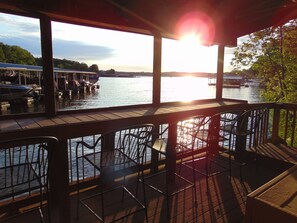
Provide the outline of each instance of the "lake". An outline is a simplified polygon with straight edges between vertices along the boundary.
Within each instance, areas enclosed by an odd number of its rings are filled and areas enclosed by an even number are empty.
[[[62,98],[58,99],[57,103],[60,110],[73,110],[91,108],[100,108],[116,106],[120,106],[152,103],[152,77],[137,77],[131,78],[109,77],[101,77],[99,82],[100,84],[100,89],[85,95],[76,95],[67,100]],[[208,86],[208,78],[196,77],[186,77],[162,77],[161,82],[161,102],[184,101],[215,98],[215,86]],[[259,85],[258,82],[249,83],[249,87],[231,88],[223,88],[223,98],[241,99],[246,100],[251,103],[256,102],[261,102]]]
[[[68,99],[61,98],[57,99],[57,105],[60,110],[72,110],[92,108],[102,108],[106,107],[130,105],[152,103],[152,77],[119,78],[117,77],[102,77],[100,80],[100,89],[94,91],[84,95],[75,95]],[[187,101],[191,100],[215,98],[215,86],[208,86],[208,78],[192,77],[162,77],[161,82],[161,102],[180,101]],[[253,82],[249,87],[233,88],[223,88],[223,97],[227,98],[247,100],[249,102],[260,102],[258,82]],[[69,160],[71,168],[70,181],[75,180],[76,178],[76,166],[75,151],[76,141],[80,139],[71,139],[69,149]],[[36,112],[41,105],[33,105],[35,106],[28,107],[25,112]],[[94,170],[86,168],[85,176],[92,176]],[[89,137],[84,137],[85,142],[91,142],[95,139],[91,136]]]
[[[85,95],[79,95],[73,96],[69,101],[62,98],[58,99],[59,106],[62,110],[92,108],[130,105],[139,104],[146,104],[152,102],[152,77],[118,78],[120,77],[102,77],[100,80],[100,89]],[[162,77],[161,82],[161,102],[180,101],[187,101],[191,100],[215,98],[216,86],[208,86],[208,78],[192,77]],[[261,100],[259,96],[259,87],[257,82],[249,83],[249,87],[231,88],[223,88],[223,97],[235,99],[241,99],[246,100],[251,103],[254,102],[260,102]],[[72,180],[76,180],[76,172],[75,168],[76,164],[74,149],[68,151],[72,154],[70,159],[72,164]],[[85,166],[85,176],[92,176],[93,170],[89,166]],[[84,140],[91,143],[94,139],[91,135],[90,137],[84,137]],[[71,139],[71,147],[75,148],[75,144],[78,139]]]
[[[84,94],[73,95],[69,98],[65,98],[61,97],[56,99],[57,109],[60,110],[73,110],[95,108],[104,108],[118,106],[123,106],[141,104],[148,104],[152,103],[152,77],[139,76],[139,77],[130,78],[124,77],[101,77],[99,81],[100,89]],[[187,101],[203,99],[214,99],[216,90],[215,86],[208,86],[208,78],[184,76],[185,77],[161,77],[161,102]],[[261,102],[259,84],[259,83],[255,81],[249,84],[249,87],[231,88],[223,88],[223,97],[226,98],[246,100],[251,103],[256,102]],[[6,110],[2,110],[0,114],[4,115],[9,114],[25,113],[40,112],[44,110],[44,105],[38,102],[34,102],[28,106],[17,105],[13,106]]]

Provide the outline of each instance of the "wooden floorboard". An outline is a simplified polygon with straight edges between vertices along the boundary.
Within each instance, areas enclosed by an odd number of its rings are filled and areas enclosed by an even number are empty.
[[[232,223],[243,222],[245,211],[246,198],[247,194],[270,180],[282,172],[281,170],[276,171],[264,166],[259,165],[256,169],[255,164],[251,164],[243,168],[243,183],[239,179],[239,175],[238,171],[234,170],[230,183],[228,172],[209,178],[209,195],[206,191],[206,178],[201,176],[196,180],[197,209],[194,208],[192,199],[193,195],[192,190],[188,190],[172,197],[170,200],[170,218],[167,218],[166,211],[166,205],[164,197],[151,189],[146,189],[148,201],[148,222],[152,223],[163,222],[203,222],[203,223],[228,222]],[[73,212],[72,222],[76,223],[89,222],[98,222],[84,207],[80,207],[80,216],[77,220]],[[145,222],[144,213],[140,213],[125,220],[120,222]],[[72,208],[75,209],[75,196],[71,198],[72,200]],[[140,200],[143,201],[142,196],[140,191],[139,196]],[[111,199],[118,199],[118,197],[111,196]],[[118,210],[114,210],[114,214],[120,211]],[[196,221],[195,214],[197,215],[197,221]],[[236,166],[231,167],[235,169]],[[131,188],[133,192],[133,186]]]
[[[197,175],[196,186],[197,208],[193,204],[193,192],[191,189],[174,196],[169,200],[170,212],[170,218],[167,217],[166,204],[164,197],[150,188],[146,188],[148,212],[148,223],[166,222],[171,223],[178,223],[182,222],[189,223],[195,222],[210,223],[242,223],[244,219],[245,213],[247,194],[261,186],[281,173],[286,170],[284,165],[283,169],[272,169],[271,165],[267,165],[262,163],[251,163],[243,168],[243,180],[239,181],[239,171],[237,165],[232,165],[232,173],[231,182],[227,172],[209,178],[209,193],[207,193],[206,178],[201,175]],[[121,196],[117,193],[112,193],[108,196],[109,208],[109,218],[114,218],[122,213],[134,209],[135,205],[126,201],[121,205],[120,198]],[[99,222],[86,208],[80,205],[79,212],[79,218],[76,217],[76,195],[70,196],[71,208],[71,223],[87,223]],[[266,155],[275,157],[270,162],[280,157],[284,158],[284,154],[288,154],[283,145],[266,145],[261,152],[266,151]],[[137,223],[146,222],[144,212],[140,212],[118,222],[133,222]],[[135,179],[131,178],[128,182],[128,188],[135,194]],[[181,170],[181,173],[190,180],[192,180],[192,172],[188,170]],[[9,222],[34,222],[31,219],[38,219],[37,215],[26,218],[31,220],[27,221],[23,219]],[[83,193],[82,196],[92,194],[99,189],[94,188]],[[142,192],[140,187],[138,199],[143,202]],[[289,150],[289,157],[293,157],[297,154]],[[217,161],[226,164],[225,157]],[[94,205],[98,205],[98,199],[91,201]],[[163,180],[157,180],[159,184]],[[275,161],[277,166],[279,161]],[[270,147],[274,150],[269,150]],[[278,151],[278,148],[283,151]],[[275,154],[282,154],[281,156]]]
[[[286,145],[284,144],[277,144],[267,143],[269,144],[265,144],[258,147],[260,148],[259,150],[260,154],[271,158],[276,159],[283,161],[292,163],[293,164],[297,164],[297,149]]]

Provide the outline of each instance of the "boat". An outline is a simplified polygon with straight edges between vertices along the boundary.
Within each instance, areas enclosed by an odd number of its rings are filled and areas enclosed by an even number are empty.
[[[243,78],[238,76],[224,76],[223,83],[223,87],[228,88],[241,88],[239,87],[243,86]]]
[[[13,101],[21,99],[26,96],[30,94],[33,90],[33,88],[29,86],[23,85],[5,84],[0,84],[0,101]]]
[[[238,76],[224,75],[223,80],[223,87],[226,88],[241,88],[239,87],[244,86],[244,82],[242,77]],[[216,84],[216,76],[210,76],[208,80],[208,85],[211,86],[215,86]]]

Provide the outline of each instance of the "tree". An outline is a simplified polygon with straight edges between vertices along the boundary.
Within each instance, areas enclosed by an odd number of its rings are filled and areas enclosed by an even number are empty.
[[[11,46],[0,43],[0,61],[8,63],[23,64],[31,65],[35,65],[35,60],[32,54],[28,51],[18,46]]]
[[[5,55],[3,50],[2,47],[0,47],[0,61],[5,62]],[[1,42],[0,44],[1,45]]]
[[[276,27],[271,27],[252,34],[248,36],[246,41],[245,41],[237,47],[234,53],[234,58],[231,63],[237,70],[249,67],[254,74],[261,79],[261,86],[263,86],[261,93],[262,97],[267,101],[293,102],[297,101],[297,56],[297,19],[295,19],[282,26]]]
[[[3,48],[4,48],[4,44],[2,43],[0,43],[0,61],[5,62],[5,54]]]
[[[99,70],[99,69],[97,64],[92,64],[89,68],[90,71],[94,72],[98,72]]]

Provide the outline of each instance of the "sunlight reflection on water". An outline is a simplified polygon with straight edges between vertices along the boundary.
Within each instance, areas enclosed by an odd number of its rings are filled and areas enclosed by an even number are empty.
[[[76,109],[97,108],[102,108],[116,106],[120,106],[152,103],[152,77],[119,78],[108,77],[104,77],[99,80],[100,85],[100,89],[85,95],[80,95],[74,96],[69,100],[59,99],[58,104],[60,110],[64,110],[68,109],[72,110]],[[162,77],[161,84],[161,102],[184,101],[215,98],[215,86],[208,86],[208,78],[189,77]],[[233,88],[223,88],[223,97],[228,98],[246,100],[250,102],[260,102],[259,91],[258,85],[254,84],[249,87]]]

